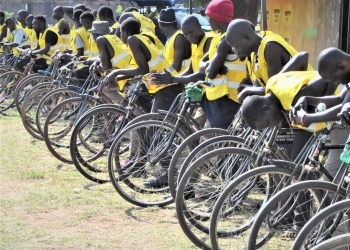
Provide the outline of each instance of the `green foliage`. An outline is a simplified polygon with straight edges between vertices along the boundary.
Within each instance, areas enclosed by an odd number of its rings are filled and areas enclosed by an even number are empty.
[[[5,17],[5,19],[13,16],[14,14],[14,12],[12,12],[4,11]]]
[[[116,14],[117,13],[119,14],[123,12],[123,7],[120,5],[118,5],[116,10]]]

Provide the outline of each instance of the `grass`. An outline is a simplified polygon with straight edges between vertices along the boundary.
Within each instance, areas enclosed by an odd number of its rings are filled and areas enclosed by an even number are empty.
[[[72,166],[61,162],[52,157],[46,148],[44,142],[33,139],[25,130],[18,116],[0,116],[0,249],[175,249],[197,249],[183,233],[176,219],[174,205],[163,208],[154,207],[142,208],[132,205],[121,198],[110,184],[98,185],[87,180]]]

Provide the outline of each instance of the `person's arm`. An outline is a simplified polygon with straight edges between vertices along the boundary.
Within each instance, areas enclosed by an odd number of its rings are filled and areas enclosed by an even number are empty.
[[[291,71],[306,71],[308,67],[308,62],[309,54],[310,53],[302,51],[304,52],[300,52],[291,58],[289,62],[284,66],[280,72],[281,73]]]
[[[187,48],[191,46],[190,45],[187,39],[182,35],[178,35],[175,40],[174,47],[174,52],[175,50],[174,57],[174,61],[172,65],[173,68],[178,72],[180,71],[182,67],[182,63],[185,58]]]
[[[227,55],[231,52],[231,48],[227,43],[225,39],[221,40],[218,46],[217,51],[215,55],[211,60],[208,66],[205,71],[208,78],[213,79],[217,77],[217,75],[221,73],[220,71],[224,65]]]
[[[61,21],[58,28],[58,34],[61,35],[63,34],[64,30],[66,30],[66,29],[70,31],[70,28],[67,21]]]
[[[2,31],[0,35],[0,42],[5,38],[7,37],[7,26],[5,26],[7,25],[3,26]]]
[[[73,19],[73,11],[74,7],[70,6],[63,6],[63,10],[66,15],[71,19]]]
[[[16,33],[16,37],[15,35],[13,43],[5,43],[4,46],[10,47],[12,48],[17,47],[20,43],[21,45],[22,40],[25,35],[24,31],[22,30],[18,30]]]
[[[244,100],[246,98],[249,96],[255,95],[264,96],[265,94],[265,87],[245,87],[238,95],[238,99],[241,104]]]
[[[75,41],[75,45],[77,49],[77,53],[76,55],[77,57],[84,56],[84,43],[79,34],[76,34]]]
[[[277,74],[282,70],[283,66],[282,61],[282,57],[283,53],[285,53],[284,49],[278,44],[274,42],[270,42],[266,44],[265,53],[265,58],[268,69],[267,68],[268,78],[269,78]]]
[[[96,42],[98,47],[100,58],[101,63],[103,71],[104,70],[111,69],[112,67],[110,59],[112,59],[111,58],[107,49],[106,44],[106,38],[104,37],[99,37]]]
[[[350,126],[350,99],[348,102],[344,103],[343,102],[343,106],[340,112],[337,116],[340,120],[342,125],[349,128]],[[348,92],[349,94],[349,100],[350,98],[350,92]]]
[[[132,77],[140,75],[144,75],[148,73],[149,69],[148,62],[146,57],[145,52],[141,47],[142,43],[137,37],[132,36],[128,38],[128,44],[131,51],[132,51],[133,57],[136,63],[137,67],[132,69],[117,69],[107,75],[103,81],[106,84],[115,81],[117,76],[120,75]]]

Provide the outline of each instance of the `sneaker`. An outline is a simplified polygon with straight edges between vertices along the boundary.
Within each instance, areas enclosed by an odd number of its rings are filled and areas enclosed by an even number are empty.
[[[144,183],[144,186],[147,188],[162,188],[168,186],[168,170],[161,175],[157,177],[157,178]]]
[[[301,231],[302,227],[294,226],[292,228],[286,231],[281,235],[278,237],[282,240],[294,240],[297,236],[300,231]]]
[[[0,104],[6,101],[6,98],[2,97],[0,97]]]
[[[31,90],[33,87],[32,85],[29,85],[25,87],[24,86],[23,91],[27,92]]]
[[[186,186],[184,193],[184,198],[185,200],[194,199],[195,197],[195,192],[193,187],[192,185],[187,187]]]

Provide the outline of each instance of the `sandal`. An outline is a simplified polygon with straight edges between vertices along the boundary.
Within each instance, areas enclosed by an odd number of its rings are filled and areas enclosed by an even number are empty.
[[[301,227],[293,226],[292,228],[287,231],[286,231],[281,235],[278,237],[282,240],[292,240],[296,238],[298,234],[301,230],[302,229]]]

